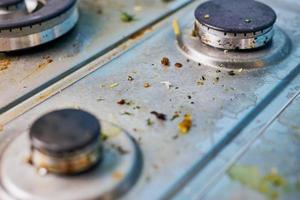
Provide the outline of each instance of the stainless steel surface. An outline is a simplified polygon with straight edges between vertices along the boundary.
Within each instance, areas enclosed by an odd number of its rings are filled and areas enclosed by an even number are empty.
[[[91,112],[100,119],[104,119],[114,123],[128,131],[138,143],[142,153],[144,167],[137,183],[122,199],[181,199],[220,198],[231,191],[236,191],[236,181],[225,182],[221,179],[232,164],[237,162],[242,155],[246,155],[249,148],[255,141],[259,141],[268,129],[300,93],[300,81],[299,77],[300,69],[299,61],[300,55],[300,32],[298,28],[300,24],[300,4],[292,0],[283,1],[276,0],[265,1],[278,13],[277,25],[282,31],[275,31],[274,37],[283,38],[282,42],[273,44],[283,48],[278,59],[274,54],[265,54],[270,60],[266,68],[248,66],[248,69],[231,71],[214,69],[203,63],[194,62],[187,59],[176,47],[176,40],[171,25],[172,18],[180,19],[180,27],[191,27],[193,22],[193,11],[201,1],[194,2],[161,22],[161,26],[153,30],[144,38],[139,38],[135,44],[123,50],[123,54],[112,58],[105,65],[101,56],[48,87],[43,90],[55,95],[47,100],[43,97],[44,102],[32,108],[30,104],[35,101],[22,102],[13,106],[17,107],[22,106],[30,110],[18,117],[11,112],[9,118],[13,120],[5,125],[0,136],[1,146],[5,146],[9,141],[14,141],[14,136],[25,132],[33,121],[43,114],[55,109],[68,108],[80,108]],[[287,136],[284,147],[289,154],[284,161],[288,165],[286,169],[290,174],[288,178],[294,175],[299,176],[296,165],[299,161],[297,144],[291,144],[291,140]],[[265,170],[269,170],[268,162],[275,163],[277,158],[258,155],[252,152],[250,157],[245,157],[246,163],[255,164],[259,167],[266,166]],[[177,126],[183,119],[185,114],[191,114],[193,125],[187,134],[181,134]],[[295,114],[286,116],[285,123],[294,127],[299,110],[294,108]],[[289,195],[279,195],[280,199],[298,199],[300,191],[294,191]],[[167,121],[159,120],[150,113],[156,111],[167,115]],[[168,67],[160,65],[162,57],[168,57],[171,63]],[[243,194],[245,198],[257,197],[257,193],[247,189],[247,193]],[[129,103],[122,106],[117,103],[121,99],[126,99]],[[290,131],[276,126],[275,130],[285,133]],[[0,120],[8,122],[7,115],[1,115]],[[174,63],[182,63],[182,68],[175,68]],[[175,112],[179,112],[179,117],[172,120]],[[41,102],[38,96],[34,96],[37,102]],[[145,83],[149,83],[150,87],[144,88]],[[129,82],[128,75],[134,79]],[[237,65],[235,69],[244,68]],[[169,87],[161,83],[168,83]],[[63,190],[56,190],[63,194]],[[262,140],[263,147],[266,141]],[[270,148],[274,145],[269,142]],[[216,184],[221,180],[220,186]],[[286,146],[291,146],[292,151]]]
[[[244,152],[240,156],[232,165],[231,171],[237,169],[243,169],[245,174],[244,177],[246,181],[244,184],[239,181],[239,175],[236,180],[230,174],[230,168],[228,169],[227,174],[220,178],[218,182],[206,195],[206,199],[260,199],[268,199],[272,198],[277,199],[299,199],[300,193],[299,189],[300,177],[300,172],[299,168],[300,164],[299,156],[300,146],[299,142],[300,130],[299,112],[300,95],[291,102],[291,103],[269,126],[259,138]],[[247,175],[251,176],[251,170],[260,172],[261,177],[268,175],[280,184],[274,188],[268,187],[267,190],[261,191],[257,188],[249,186],[249,178]]]
[[[89,172],[74,176],[58,176],[54,174],[42,174],[33,166],[25,161],[30,154],[30,144],[27,132],[19,133],[12,142],[5,143],[1,143],[1,190],[0,197],[4,200],[10,199],[35,200],[49,200],[55,199],[59,200],[72,199],[76,200],[89,199],[103,199],[114,198],[121,195],[131,188],[131,187],[138,178],[141,170],[142,163],[139,150],[132,138],[126,132],[115,126],[109,123],[103,122],[102,127],[103,132],[108,138],[104,143],[103,158],[99,166]]]
[[[104,1],[98,0],[81,0],[78,2],[80,18],[77,25],[73,31],[63,38],[36,49],[13,54],[0,54],[0,89],[1,93],[0,104],[0,113],[14,113],[13,116],[17,116],[13,108],[20,103],[28,99],[50,85],[61,79],[102,55],[109,52],[126,41],[135,42],[145,34],[152,30],[154,23],[158,22],[175,11],[191,1],[192,0],[178,0],[167,3],[165,3],[160,0],[151,1],[147,0],[129,0],[125,2],[121,2],[118,0],[108,0]],[[115,52],[102,60],[103,64],[130,47],[130,43],[126,43]],[[120,18],[122,12],[127,12],[134,15],[136,19],[130,23],[122,22]],[[31,99],[31,105],[38,101],[36,99]],[[45,93],[39,102],[45,99],[46,95]]]

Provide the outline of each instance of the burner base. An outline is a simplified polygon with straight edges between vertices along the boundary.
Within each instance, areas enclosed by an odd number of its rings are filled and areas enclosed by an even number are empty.
[[[289,54],[291,46],[290,40],[286,34],[279,28],[275,26],[273,40],[267,45],[259,49],[238,51],[222,50],[217,48],[211,47],[201,42],[201,41],[198,37],[191,34],[193,27],[186,28],[182,35],[181,40],[183,41],[178,41],[178,47],[181,52],[187,57],[197,62],[210,66],[218,68],[237,69],[252,69],[266,67],[279,62],[285,58]]]

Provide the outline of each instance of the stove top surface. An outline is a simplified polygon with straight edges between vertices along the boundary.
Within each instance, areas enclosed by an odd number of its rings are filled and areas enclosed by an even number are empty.
[[[293,1],[266,0],[261,3],[249,1],[270,11],[268,26],[277,17],[269,43],[260,48],[246,49],[232,49],[216,48],[195,30],[201,22],[193,13],[205,1],[174,1],[167,3],[160,1],[130,1],[125,4],[115,1],[95,1],[83,0],[78,2],[80,16],[78,24],[73,31],[52,43],[29,51],[1,55],[0,72],[1,108],[0,123],[1,127],[0,146],[2,169],[0,173],[0,195],[6,198],[14,195],[22,198],[27,195],[38,199],[48,193],[56,191],[57,198],[82,199],[86,191],[91,197],[131,199],[226,199],[238,198],[249,199],[267,199],[274,196],[281,199],[297,199],[299,193],[297,186],[300,176],[299,171],[294,167],[299,166],[299,140],[298,106],[300,90],[300,33],[298,29],[300,21],[300,3]],[[29,148],[33,144],[28,137],[32,123],[45,114],[60,109],[82,110],[91,114],[100,121],[103,146],[102,163],[93,170],[75,177],[58,176],[50,167],[60,163],[67,163],[79,154],[73,154],[67,159],[59,160]],[[227,33],[226,41],[246,41],[256,36],[244,34]],[[44,158],[47,165],[36,169],[34,165],[19,161],[30,155],[34,162],[39,167]],[[244,174],[254,174],[257,185],[247,184],[253,180]],[[129,13],[135,13],[134,21],[121,21],[130,18]],[[267,187],[265,192],[259,190],[261,183]],[[80,149],[79,153],[84,152],[84,161],[87,156],[85,149]],[[97,156],[95,148],[86,148]],[[67,188],[75,192],[68,193],[60,188]],[[20,174],[24,174],[23,181],[18,181]],[[95,187],[100,180],[102,188]],[[211,36],[220,32],[209,32]],[[44,133],[51,137],[51,131]],[[211,0],[216,3],[226,1]],[[36,193],[30,192],[39,187]],[[292,189],[284,190],[287,185]],[[214,16],[210,13],[206,19]],[[274,177],[281,182],[274,182]],[[32,180],[30,184],[25,180]]]

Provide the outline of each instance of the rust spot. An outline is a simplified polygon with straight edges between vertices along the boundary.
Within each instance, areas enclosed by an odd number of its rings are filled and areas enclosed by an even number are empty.
[[[5,59],[0,59],[0,71],[4,71],[4,70],[8,69],[9,65],[11,64],[11,60],[7,58],[3,58]]]

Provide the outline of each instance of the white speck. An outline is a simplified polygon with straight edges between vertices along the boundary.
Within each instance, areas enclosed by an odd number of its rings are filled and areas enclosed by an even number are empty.
[[[41,176],[46,176],[48,172],[48,170],[44,168],[39,168],[38,170],[38,174]]]
[[[170,89],[173,85],[168,81],[164,81],[160,83],[165,85],[167,89]]]

